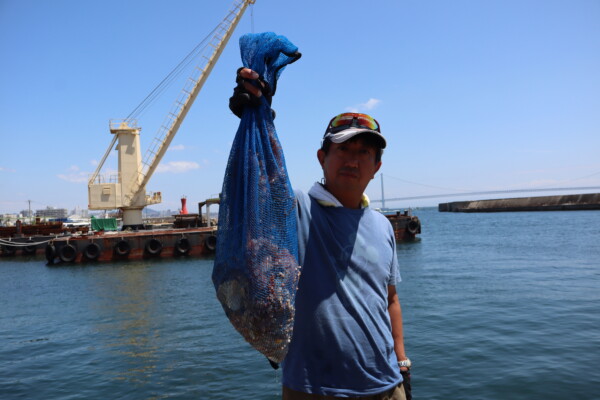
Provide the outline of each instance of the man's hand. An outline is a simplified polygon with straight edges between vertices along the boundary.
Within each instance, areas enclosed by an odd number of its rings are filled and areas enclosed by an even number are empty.
[[[260,89],[246,80],[257,80],[259,77],[258,73],[248,68],[241,68],[238,72],[238,77],[243,79],[243,85],[245,89],[253,95],[257,97],[261,97],[262,93]]]
[[[236,81],[237,85],[234,89],[233,95],[229,100],[229,108],[235,115],[241,118],[243,111],[245,107],[257,107],[260,103],[260,98],[264,96],[270,107],[272,99],[272,95],[270,87],[267,82],[260,78],[259,74],[248,68],[239,68],[237,72]],[[272,109],[274,119],[275,114]]]

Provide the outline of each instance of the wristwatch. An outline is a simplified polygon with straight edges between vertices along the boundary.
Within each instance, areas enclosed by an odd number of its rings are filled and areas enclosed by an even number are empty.
[[[411,363],[410,359],[406,358],[405,360],[399,361],[398,362],[398,366],[401,367],[405,367],[410,369],[411,365]]]

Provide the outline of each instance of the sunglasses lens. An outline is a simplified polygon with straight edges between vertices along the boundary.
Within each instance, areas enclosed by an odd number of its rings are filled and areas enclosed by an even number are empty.
[[[357,118],[357,124],[362,127],[365,127],[372,130],[377,130],[378,126],[375,120],[369,117],[363,116]]]
[[[354,126],[367,129],[379,131],[379,127],[376,121],[371,117],[365,114],[349,113],[341,114],[334,118],[330,124],[330,128],[334,129],[338,128]]]
[[[344,126],[348,126],[352,124],[354,117],[351,115],[346,114],[342,114],[335,117],[331,123],[331,127],[334,128],[338,128]]]

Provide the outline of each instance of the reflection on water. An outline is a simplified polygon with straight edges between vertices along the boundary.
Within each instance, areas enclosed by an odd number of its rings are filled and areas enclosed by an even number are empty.
[[[156,301],[162,299],[154,293],[156,282],[151,282],[156,278],[147,265],[136,263],[122,268],[114,269],[116,273],[94,281],[94,292],[97,301],[90,303],[92,312],[96,313],[98,322],[95,326],[100,334],[109,339],[105,345],[119,360],[115,360],[115,364],[128,367],[114,370],[114,379],[127,381],[132,383],[143,384],[149,383],[152,378],[152,374],[157,368],[157,357],[156,353],[160,343],[160,329],[156,328],[163,323]]]
[[[230,325],[216,297],[211,277],[213,259],[158,260],[117,264],[96,264],[47,267],[42,259],[25,262],[0,262],[0,398],[55,399],[90,398],[149,399],[167,398],[186,399],[221,399],[225,387],[230,397],[275,399],[279,397],[279,383],[273,380],[273,372],[264,357],[250,348]],[[252,391],[262,393],[258,398]],[[231,387],[232,382],[241,382]]]

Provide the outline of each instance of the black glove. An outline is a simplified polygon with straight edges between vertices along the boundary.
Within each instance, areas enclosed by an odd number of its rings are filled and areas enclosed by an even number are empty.
[[[412,399],[411,388],[411,381],[410,370],[402,371],[401,369],[401,374],[403,378],[403,380],[402,385],[403,385],[406,397],[407,400],[411,400]]]
[[[257,107],[260,103],[260,97],[255,96],[246,90],[244,86],[244,82],[247,82],[255,86],[260,89],[268,104],[271,105],[273,93],[272,93],[270,85],[261,77],[255,80],[246,79],[239,76],[239,71],[244,68],[242,67],[237,70],[236,77],[236,81],[237,85],[234,89],[232,97],[229,100],[229,109],[239,118],[241,118],[243,111],[245,107]],[[271,110],[273,114],[273,118],[275,118],[275,114],[274,110]]]

